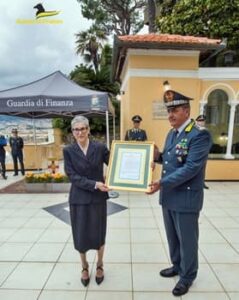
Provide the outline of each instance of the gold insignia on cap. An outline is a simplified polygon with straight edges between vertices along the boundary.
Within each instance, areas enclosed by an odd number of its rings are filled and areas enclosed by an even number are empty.
[[[174,99],[174,92],[170,90],[168,90],[167,92],[166,90],[164,97],[165,95],[165,102],[172,102]]]

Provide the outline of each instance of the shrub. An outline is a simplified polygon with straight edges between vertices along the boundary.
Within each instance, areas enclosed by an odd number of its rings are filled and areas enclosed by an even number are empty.
[[[27,172],[25,176],[25,182],[28,183],[65,183],[69,182],[69,178],[64,174],[59,173],[53,174],[48,172],[44,173],[39,173]]]

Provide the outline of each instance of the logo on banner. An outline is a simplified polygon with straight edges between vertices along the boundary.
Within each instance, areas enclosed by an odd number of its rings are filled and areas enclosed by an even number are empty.
[[[55,19],[50,18],[57,15],[61,12],[60,11],[54,10],[45,10],[45,9],[41,3],[39,3],[32,8],[35,10],[36,10],[36,14],[35,19],[17,19],[16,22],[18,24],[26,25],[33,24],[62,24],[63,22],[63,20]]]

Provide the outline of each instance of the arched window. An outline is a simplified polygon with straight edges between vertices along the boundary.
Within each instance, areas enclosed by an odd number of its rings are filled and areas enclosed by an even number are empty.
[[[216,89],[209,94],[206,109],[206,125],[212,136],[213,140],[213,145],[211,149],[210,153],[215,154],[225,154],[226,152],[228,133],[230,107],[228,103],[228,96],[226,92],[220,89]]]

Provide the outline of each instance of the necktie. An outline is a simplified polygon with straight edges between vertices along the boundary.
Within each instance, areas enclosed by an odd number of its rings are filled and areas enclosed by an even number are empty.
[[[178,130],[174,129],[172,134],[172,138],[171,143],[174,144],[176,140],[178,134]]]

